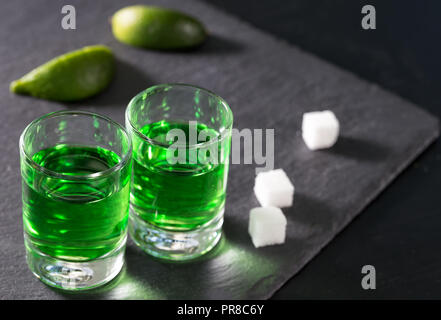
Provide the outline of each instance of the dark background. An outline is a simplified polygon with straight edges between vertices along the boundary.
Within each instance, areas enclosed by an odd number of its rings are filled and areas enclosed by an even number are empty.
[[[256,26],[335,64],[347,69],[419,105],[441,118],[440,98],[441,80],[441,1],[383,0],[376,1],[338,0],[206,0]],[[441,298],[441,144],[437,141],[410,167],[361,215],[299,273],[274,295],[274,299],[309,298],[331,299],[346,298],[421,298],[426,299]],[[366,291],[361,288],[361,267],[367,264],[375,266],[377,275],[377,289]],[[361,25],[361,8],[366,4],[375,5],[377,30],[362,30]]]

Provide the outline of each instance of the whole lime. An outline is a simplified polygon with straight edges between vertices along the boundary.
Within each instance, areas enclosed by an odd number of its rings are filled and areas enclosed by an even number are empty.
[[[119,41],[133,46],[153,49],[166,50],[190,48],[201,44],[205,39],[207,35],[204,26],[196,19],[179,11],[153,6],[136,5],[122,8],[114,14],[111,20],[113,34]]]

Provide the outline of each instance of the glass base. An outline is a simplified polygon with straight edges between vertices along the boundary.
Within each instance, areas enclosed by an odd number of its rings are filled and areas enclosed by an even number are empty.
[[[86,290],[98,287],[107,283],[117,276],[123,267],[124,261],[124,253],[127,236],[123,239],[118,247],[111,252],[102,257],[90,261],[80,262],[75,262],[62,260],[46,255],[38,250],[25,235],[26,256],[28,265],[33,274],[46,284],[50,286],[65,290]]]
[[[141,219],[137,214],[130,210],[129,220],[129,232],[133,240],[142,250],[151,255],[159,258],[178,261],[183,261],[196,258],[210,251],[217,244],[221,237],[222,232],[223,216],[223,208],[217,217],[207,224],[197,229],[189,231],[171,231],[159,228]]]

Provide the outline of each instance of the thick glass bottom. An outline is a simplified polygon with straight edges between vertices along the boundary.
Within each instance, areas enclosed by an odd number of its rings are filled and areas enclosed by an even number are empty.
[[[32,243],[25,233],[26,256],[28,265],[33,274],[37,277],[44,283],[50,286],[65,290],[85,290],[95,288],[104,285],[116,277],[123,267],[125,247],[127,236],[124,237],[118,247],[104,256],[90,261],[80,262],[75,262],[58,259],[47,255],[38,250]]]
[[[131,209],[129,217],[129,232],[134,242],[143,250],[147,253],[153,256],[164,259],[179,261],[194,259],[207,253],[217,244],[221,237],[222,229],[224,208],[219,212],[213,220],[201,227],[194,230],[186,231],[172,231],[159,228],[143,220]]]

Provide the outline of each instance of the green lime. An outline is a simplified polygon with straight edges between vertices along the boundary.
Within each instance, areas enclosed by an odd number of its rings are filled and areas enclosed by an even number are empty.
[[[203,25],[196,19],[179,11],[153,6],[136,5],[122,8],[114,14],[111,21],[113,34],[119,41],[133,46],[159,50],[182,49],[193,47],[202,43],[205,39],[207,34]]]
[[[11,83],[10,88],[11,92],[30,95],[44,99],[60,101],[71,101],[80,100],[96,94],[108,86],[114,74],[114,59],[112,51],[108,47],[101,45],[88,46],[81,49],[64,54],[55,58],[36,68],[21,78]]]

